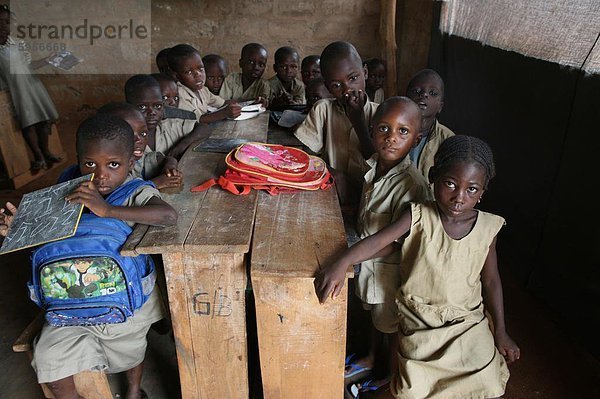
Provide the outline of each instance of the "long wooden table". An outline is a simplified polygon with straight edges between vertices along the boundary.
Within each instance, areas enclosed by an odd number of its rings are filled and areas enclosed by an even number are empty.
[[[346,323],[346,290],[339,299],[323,306],[318,303],[312,284],[314,273],[346,246],[343,226],[335,189],[272,196],[254,191],[245,196],[236,196],[216,186],[204,192],[192,193],[189,188],[222,174],[225,168],[223,153],[196,152],[191,145],[179,163],[184,175],[184,186],[180,193],[166,194],[162,197],[177,210],[179,217],[177,224],[168,228],[138,227],[125,245],[123,253],[161,254],[163,260],[178,360],[182,399],[211,398],[245,399],[249,398],[247,337],[246,315],[244,294],[247,284],[246,266],[252,257],[252,281],[255,292],[257,328],[263,387],[265,398],[302,398],[312,391],[313,397],[342,398]],[[237,138],[262,142],[267,141],[268,112],[250,120],[221,122],[211,125],[210,138]]]

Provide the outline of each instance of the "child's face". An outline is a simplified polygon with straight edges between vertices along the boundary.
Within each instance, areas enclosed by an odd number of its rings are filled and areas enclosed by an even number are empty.
[[[206,66],[206,81],[205,85],[213,94],[218,95],[220,91],[222,85],[226,74],[225,66],[222,62],[218,62]]]
[[[148,131],[145,119],[141,112],[130,112],[124,116],[124,120],[130,125],[134,132],[134,147],[133,156],[136,161],[141,158],[147,145],[147,141]]]
[[[333,97],[327,89],[324,84],[320,84],[316,85],[311,85],[307,86],[306,91],[306,96],[307,104],[309,108],[313,106],[318,100],[325,98],[331,98]]]
[[[449,218],[456,218],[473,209],[480,199],[484,191],[486,175],[484,168],[476,162],[460,161],[451,165],[437,177],[434,182],[434,196],[439,208],[440,212]]]
[[[418,105],[422,112],[424,118],[429,118],[434,117],[441,112],[443,105],[443,99],[444,95],[442,87],[442,82],[435,76],[430,74],[420,76],[410,83],[407,89],[407,96],[413,100]]]
[[[323,73],[325,84],[329,91],[336,99],[341,100],[345,94],[365,90],[365,78],[367,74],[366,70],[359,61],[358,63],[350,57],[344,57],[346,58],[339,59],[330,66],[328,71],[323,71]]]
[[[125,181],[132,166],[133,166],[134,160],[131,153],[124,151],[119,140],[111,140],[99,139],[90,141],[84,144],[81,153],[77,153],[79,166],[82,175],[94,173],[94,183],[100,194],[105,197],[111,193]]]
[[[163,111],[164,113],[162,94],[160,90],[160,86],[154,87],[145,87],[138,90],[138,92],[133,95],[131,103],[137,107],[141,111],[145,118],[148,130],[154,132],[158,124],[163,117]]]
[[[301,72],[303,81],[306,86],[309,81],[313,80],[313,79],[321,77],[321,71],[319,62],[315,60],[305,63],[305,65]]]
[[[159,81],[162,94],[162,97],[164,104],[173,107],[178,107],[179,102],[178,89],[176,82],[165,80]]]
[[[206,79],[206,75],[203,62],[200,54],[194,53],[188,57],[184,58],[181,63],[178,70],[174,71],[178,80],[185,86],[194,91],[200,91],[204,86]]]
[[[375,118],[372,122],[371,131],[372,141],[379,158],[378,161],[387,168],[391,168],[403,160],[417,141],[417,138],[420,133],[421,117],[420,110],[407,100],[407,103],[398,103],[379,105],[385,107],[384,111]]]
[[[291,82],[296,78],[298,71],[298,56],[295,54],[288,54],[281,59],[279,63],[275,64],[273,66],[277,76],[282,81],[287,83]]]
[[[242,73],[244,77],[253,81],[257,79],[261,78],[265,70],[267,61],[267,54],[266,50],[262,49],[250,49],[244,57],[240,59],[239,63]]]
[[[368,78],[366,82],[367,88],[374,91],[382,87],[386,77],[385,67],[378,63],[375,67],[371,68],[368,72]]]

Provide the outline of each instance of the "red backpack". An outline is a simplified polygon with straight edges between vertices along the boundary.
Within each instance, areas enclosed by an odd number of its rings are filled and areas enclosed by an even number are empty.
[[[227,168],[224,174],[217,179],[211,179],[191,189],[192,192],[203,191],[217,184],[227,191],[237,195],[244,195],[249,194],[252,188],[266,191],[273,195],[287,191],[328,189],[333,183],[333,178],[329,172],[325,163],[321,158],[310,155],[299,149],[287,146],[254,142],[249,142],[240,145],[228,153],[225,159]]]

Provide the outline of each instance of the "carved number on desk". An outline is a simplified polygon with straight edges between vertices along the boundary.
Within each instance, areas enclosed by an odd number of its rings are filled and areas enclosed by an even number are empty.
[[[231,299],[222,292],[224,291],[220,288],[214,291],[213,300],[211,304],[210,299],[209,292],[199,292],[194,295],[193,298],[194,313],[202,316],[221,317],[227,317],[231,315],[232,311],[231,303],[232,303]],[[212,312],[210,311],[212,306]]]

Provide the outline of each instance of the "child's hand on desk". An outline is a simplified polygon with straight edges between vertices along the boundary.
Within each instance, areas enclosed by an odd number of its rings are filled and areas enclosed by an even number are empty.
[[[4,208],[0,208],[0,235],[5,237],[8,233],[9,228],[13,221],[17,213],[17,209],[11,202],[7,202]],[[10,213],[9,215],[7,211]]]
[[[160,175],[150,180],[155,184],[156,188],[160,190],[166,188],[173,188],[181,186],[183,182],[183,175],[180,170],[174,169],[167,169]]]
[[[82,204],[97,216],[104,217],[108,216],[111,207],[104,199],[93,181],[87,181],[82,183],[75,189],[69,195],[65,196],[65,200],[72,203]]]
[[[241,109],[240,105],[236,102],[229,102],[231,103],[227,104],[225,108],[224,108],[227,118],[234,119],[241,115]]]
[[[325,303],[330,296],[333,300],[339,295],[344,285],[344,281],[346,277],[346,272],[347,268],[343,265],[336,262],[318,273],[314,281],[315,291],[321,304]]]
[[[265,109],[268,109],[269,102],[268,99],[262,97],[258,97],[252,104],[262,104]]]

